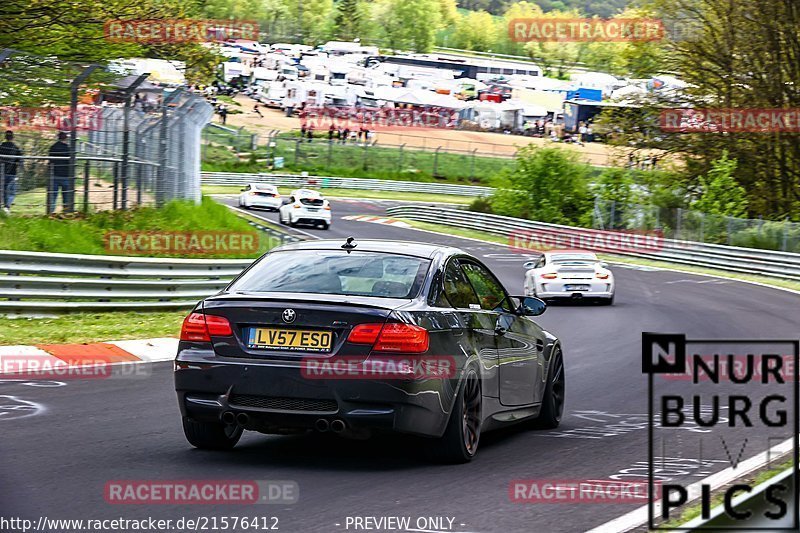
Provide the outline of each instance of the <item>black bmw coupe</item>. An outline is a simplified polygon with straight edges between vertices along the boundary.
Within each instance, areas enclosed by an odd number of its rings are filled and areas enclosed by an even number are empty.
[[[433,448],[443,461],[467,462],[476,454],[481,432],[519,421],[547,429],[559,426],[565,399],[564,362],[559,340],[529,318],[544,313],[545,303],[535,298],[510,296],[490,270],[474,257],[458,249],[422,243],[371,240],[357,242],[350,238],[345,241],[318,240],[280,246],[258,259],[221,292],[200,302],[184,321],[175,366],[175,384],[187,440],[197,448],[231,449],[245,430],[281,434],[313,430],[361,438],[377,431],[394,431],[437,439]]]

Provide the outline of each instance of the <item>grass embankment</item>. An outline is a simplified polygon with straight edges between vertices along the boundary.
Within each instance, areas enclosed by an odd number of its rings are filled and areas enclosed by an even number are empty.
[[[0,345],[29,345],[36,344],[101,342],[113,340],[139,339],[161,337],[177,337],[180,331],[181,324],[188,311],[165,311],[161,312],[120,312],[98,313],[76,313],[50,318],[0,318]]]
[[[76,213],[50,216],[10,217],[0,217],[0,249],[61,253],[128,255],[160,257],[186,257],[245,258],[257,256],[269,247],[269,240],[265,238],[244,220],[210,198],[204,198],[201,204],[184,201],[173,201],[161,208],[145,207],[124,211],[106,211],[88,214]],[[146,232],[155,234],[184,233],[191,237],[206,232],[226,232],[251,234],[258,244],[254,251],[241,247],[232,246],[229,250],[218,248],[182,252],[179,248],[138,250],[130,246],[130,242],[125,240],[109,241],[109,236],[113,234],[120,236],[120,232]]]

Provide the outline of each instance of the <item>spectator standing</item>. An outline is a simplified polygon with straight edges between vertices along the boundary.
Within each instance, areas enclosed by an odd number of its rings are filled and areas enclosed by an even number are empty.
[[[52,145],[49,150],[51,179],[47,199],[47,213],[50,214],[54,212],[59,190],[60,188],[62,195],[62,207],[64,212],[72,212],[74,208],[74,179],[71,171],[69,159],[71,155],[71,150],[69,145],[66,141],[67,137],[67,132],[59,132],[57,142]]]
[[[0,203],[4,212],[8,214],[13,203],[16,193],[16,182],[18,171],[22,165],[22,161],[11,157],[4,158],[1,156],[13,156],[18,157],[24,154],[17,145],[13,142],[14,136],[13,131],[9,130],[5,132],[5,141],[0,146],[0,192],[2,192],[2,198],[0,198]]]

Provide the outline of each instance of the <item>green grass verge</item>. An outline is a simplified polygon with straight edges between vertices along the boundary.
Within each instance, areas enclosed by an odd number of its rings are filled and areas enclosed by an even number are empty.
[[[455,195],[389,191],[384,191],[353,189],[329,188],[323,188],[319,190],[327,197],[345,197],[407,201],[414,201],[461,204],[467,205],[475,198]],[[203,194],[239,194],[241,187],[236,186],[221,186],[207,185],[202,187]],[[289,194],[293,188],[287,187],[279,187],[280,194]]]
[[[49,216],[13,216],[0,218],[0,249],[34,251],[56,253],[131,255],[143,255],[130,247],[108,249],[106,243],[108,232],[151,232],[155,233],[178,232],[184,233],[223,232],[246,233],[257,237],[258,248],[255,253],[246,249],[213,251],[213,258],[243,258],[254,257],[265,251],[269,245],[269,239],[260,238],[260,233],[226,207],[207,197],[199,204],[186,201],[172,201],[160,209],[145,207],[124,211],[104,211],[86,215],[79,213]],[[158,257],[203,257],[195,253],[182,253],[178,251],[150,250],[144,255]]]
[[[681,271],[693,274],[704,274],[744,281],[753,282],[775,287],[800,291],[800,282],[762,276],[743,274],[708,268],[685,265],[652,260],[606,254],[598,254],[602,259],[610,262],[653,267]],[[403,220],[415,228],[422,229],[454,236],[472,238],[494,243],[508,244],[508,239],[500,236],[480,231],[463,229],[450,226],[404,219]]]
[[[0,318],[0,345],[25,345],[51,343],[75,343],[162,337],[175,337],[179,336],[182,320],[188,314],[188,310],[180,311],[144,312],[75,313],[51,318]]]

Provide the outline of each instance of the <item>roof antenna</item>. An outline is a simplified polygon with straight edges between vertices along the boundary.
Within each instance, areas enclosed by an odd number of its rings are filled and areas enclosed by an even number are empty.
[[[352,236],[350,236],[346,238],[346,242],[342,245],[341,244],[341,248],[346,250],[348,254],[354,249],[358,246],[357,245],[354,241],[356,239]]]

